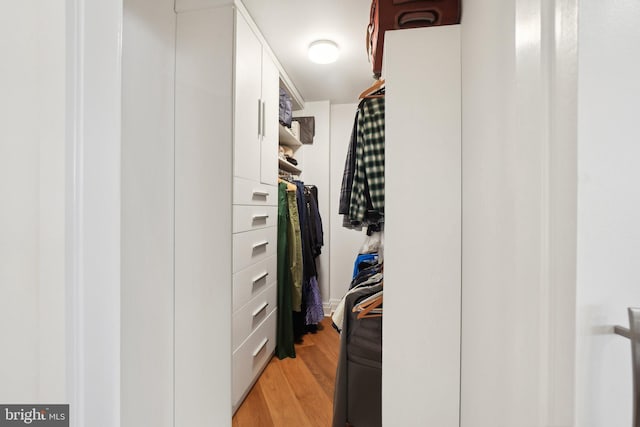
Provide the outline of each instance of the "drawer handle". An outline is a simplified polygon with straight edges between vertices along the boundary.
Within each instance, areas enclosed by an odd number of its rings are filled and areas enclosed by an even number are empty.
[[[268,302],[264,302],[257,310],[252,313],[252,317],[256,317],[258,315],[268,307]]]
[[[264,214],[260,215],[255,215],[252,217],[253,221],[258,220],[264,219],[268,219],[269,217],[269,215],[267,214]]]
[[[254,250],[258,248],[263,247],[269,244],[269,242],[267,241],[262,241],[264,242],[260,242],[253,245],[252,248]]]
[[[255,284],[261,280],[267,277],[269,273],[268,272],[264,272],[264,273],[260,275],[260,276],[253,279],[253,284]]]
[[[266,345],[268,342],[268,338],[264,338],[264,339],[258,347],[253,353],[253,357],[255,358],[262,350]]]
[[[266,197],[270,194],[267,192],[259,191],[255,191],[254,189],[253,194],[255,196]]]

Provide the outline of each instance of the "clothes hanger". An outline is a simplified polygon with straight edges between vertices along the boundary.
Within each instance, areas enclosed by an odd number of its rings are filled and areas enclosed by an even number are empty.
[[[375,81],[373,85],[366,89],[360,94],[359,99],[380,98],[385,96],[382,94],[371,94],[374,92],[384,87],[385,81],[384,79],[380,79]]]
[[[287,191],[297,191],[297,187],[295,185],[288,181],[284,179],[280,178],[278,178],[278,182],[281,183],[285,183],[287,186]]]
[[[371,318],[382,317],[382,313],[378,311],[383,309],[379,308],[383,302],[383,295],[381,294],[376,297],[368,303],[368,305],[361,310],[357,315],[357,319],[362,319]],[[375,309],[379,309],[375,311],[377,312],[371,312]]]
[[[374,301],[383,294],[383,293],[382,289],[366,297],[356,304],[354,306],[352,310],[353,312],[360,311],[363,309],[367,307]]]
[[[378,317],[382,317],[382,313],[377,310],[373,313],[371,312],[375,309],[377,309],[383,304],[383,291],[380,291],[366,298],[362,301],[353,307],[352,312],[359,312],[356,319],[371,318]],[[382,310],[381,308],[378,310]]]

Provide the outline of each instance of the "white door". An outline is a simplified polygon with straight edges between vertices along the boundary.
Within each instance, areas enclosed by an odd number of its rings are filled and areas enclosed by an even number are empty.
[[[577,219],[576,360],[576,426],[585,427],[618,426],[623,427],[632,426],[633,403],[631,353],[629,340],[613,333],[613,324],[628,327],[627,306],[640,307],[640,192],[638,188],[640,181],[640,154],[638,116],[640,105],[640,59],[637,49],[640,32],[637,22],[640,17],[640,8],[636,1],[592,2],[580,2],[578,50],[578,135],[577,159],[578,173]]]
[[[259,41],[245,20],[240,14],[236,13],[235,92],[234,127],[235,131],[234,140],[234,176],[242,177],[256,181],[260,181],[260,145],[262,104],[261,97],[261,79],[262,47]]]

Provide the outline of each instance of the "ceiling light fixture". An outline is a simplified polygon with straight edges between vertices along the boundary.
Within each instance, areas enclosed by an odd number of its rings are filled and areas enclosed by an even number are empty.
[[[338,45],[334,42],[330,40],[318,40],[311,43],[308,49],[308,56],[311,61],[315,63],[322,64],[327,64],[335,62],[337,60],[339,52]]]

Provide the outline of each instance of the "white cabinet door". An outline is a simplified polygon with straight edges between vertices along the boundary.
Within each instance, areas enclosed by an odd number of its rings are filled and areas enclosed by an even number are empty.
[[[261,153],[261,183],[275,185],[277,184],[278,162],[278,151],[279,129],[278,123],[279,109],[279,73],[277,67],[269,56],[264,51],[262,66],[262,100],[264,108],[263,115],[264,120]]]
[[[260,181],[261,127],[260,117],[262,113],[261,94],[261,79],[262,45],[240,13],[236,13],[235,75],[234,154],[234,176],[242,177],[256,181]]]

